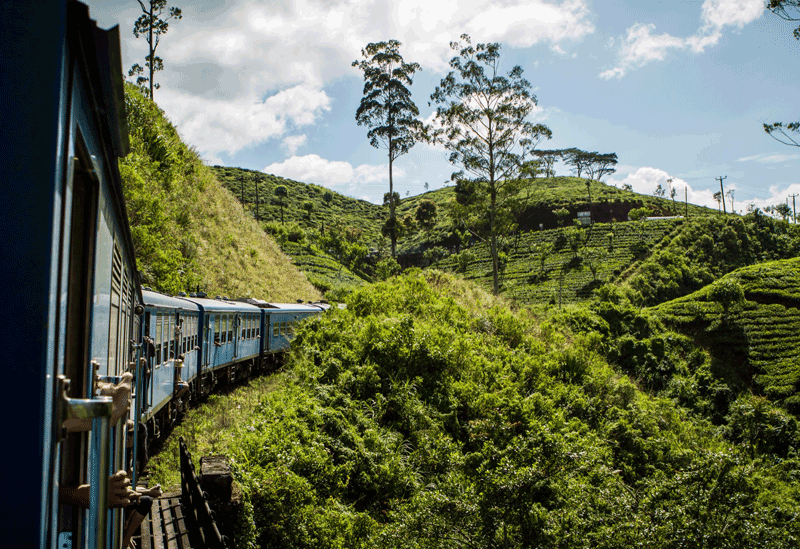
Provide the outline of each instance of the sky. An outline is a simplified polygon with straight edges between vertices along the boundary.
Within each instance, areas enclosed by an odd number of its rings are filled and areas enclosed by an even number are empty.
[[[449,69],[450,43],[465,33],[476,43],[500,42],[502,71],[506,72],[519,64],[539,103],[530,121],[547,124],[554,136],[538,148],[576,148],[618,155],[617,172],[603,181],[649,195],[669,178],[681,199],[686,188],[689,202],[718,208],[712,196],[723,181],[725,191],[733,190],[735,211],[744,211],[749,203],[762,208],[800,194],[800,148],[780,144],[763,132],[763,123],[797,121],[800,80],[800,43],[792,35],[794,25],[765,10],[763,0],[208,0],[167,3],[182,8],[183,18],[171,21],[156,53],[164,60],[164,71],[157,73],[155,99],[182,136],[208,164],[240,167],[324,186],[343,194],[380,204],[388,186],[388,152],[369,146],[366,127],[356,125],[355,113],[363,93],[363,75],[353,64],[368,43],[397,39],[405,62],[417,62],[422,70],[416,74],[410,91],[423,119],[431,118],[430,95]],[[394,162],[394,187],[403,197],[446,186],[457,167],[450,164],[444,149],[420,143]],[[132,34],[134,22],[142,14],[138,0],[83,0],[103,29],[120,24],[123,70],[144,62],[148,43]],[[557,175],[569,175],[568,167],[559,164]]]

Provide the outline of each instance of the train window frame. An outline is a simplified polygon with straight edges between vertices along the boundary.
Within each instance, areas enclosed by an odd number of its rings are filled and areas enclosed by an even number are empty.
[[[161,330],[163,322],[162,314],[158,311],[156,314],[156,319],[155,330],[153,335],[155,344],[155,354],[154,358],[156,363],[154,367],[158,367],[161,363]]]

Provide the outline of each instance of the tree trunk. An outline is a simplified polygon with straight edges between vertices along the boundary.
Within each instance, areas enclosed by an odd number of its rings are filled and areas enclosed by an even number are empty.
[[[150,53],[149,64],[149,83],[150,99],[153,100],[154,94],[154,60],[153,33],[153,11],[154,7],[152,1],[150,1],[150,11],[149,15],[150,19],[148,39]]]
[[[491,251],[493,264],[493,291],[495,295],[499,295],[499,267],[497,243],[496,218],[496,191],[494,182],[490,182],[491,186],[490,193],[491,197],[490,212]]]
[[[390,136],[389,145],[389,178],[390,192],[389,190],[390,203],[391,243],[391,249],[392,257],[396,258],[396,229],[395,208],[393,188],[393,142]]]

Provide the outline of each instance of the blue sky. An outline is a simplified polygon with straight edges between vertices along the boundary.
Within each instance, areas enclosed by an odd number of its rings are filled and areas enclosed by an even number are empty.
[[[711,195],[720,187],[715,178],[726,175],[725,190],[734,189],[736,211],[751,203],[761,207],[785,201],[789,194],[800,194],[800,148],[781,145],[762,132],[762,122],[798,120],[800,43],[791,36],[793,25],[764,10],[764,0],[559,0],[326,0],[196,0],[172,3],[183,9],[183,19],[172,22],[158,50],[166,69],[155,77],[162,87],[154,96],[183,137],[208,163],[254,169],[328,187],[349,196],[380,202],[389,185],[386,151],[369,147],[365,128],[357,125],[354,118],[364,83],[360,72],[351,65],[367,42],[400,39],[404,58],[422,65],[411,91],[424,119],[430,116],[429,96],[448,69],[450,42],[466,31],[474,42],[500,42],[504,69],[520,64],[539,101],[534,121],[548,124],[554,137],[541,148],[577,148],[618,153],[618,172],[604,181],[620,186],[629,182],[637,192],[650,193],[670,177],[682,198],[686,186],[690,202],[717,207]],[[443,150],[420,144],[395,162],[394,186],[403,196],[446,185],[453,170]],[[141,11],[137,0],[84,0],[102,27],[121,25],[123,69],[142,61],[147,51],[145,39],[133,37],[132,26]],[[567,168],[559,165],[557,173],[567,175]]]

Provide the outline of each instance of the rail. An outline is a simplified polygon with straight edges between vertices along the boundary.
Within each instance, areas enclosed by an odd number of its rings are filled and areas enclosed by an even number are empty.
[[[179,440],[180,453],[181,485],[182,494],[181,499],[186,514],[185,519],[190,534],[192,547],[196,549],[227,549],[227,538],[221,535],[214,519],[214,515],[209,506],[206,495],[201,488],[189,451],[182,437]]]

